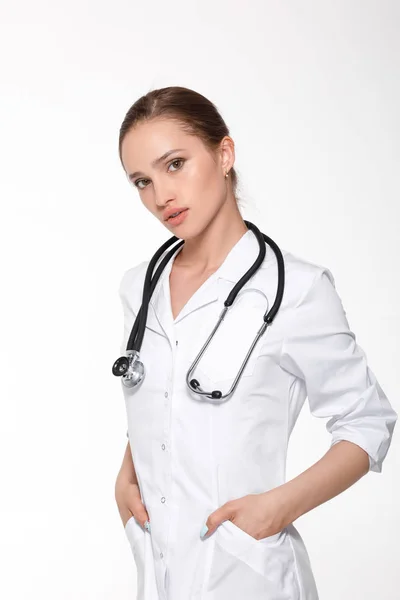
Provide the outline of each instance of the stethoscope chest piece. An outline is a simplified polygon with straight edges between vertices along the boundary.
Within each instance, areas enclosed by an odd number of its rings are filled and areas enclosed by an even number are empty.
[[[120,356],[114,363],[112,369],[113,374],[116,376],[120,376],[124,375],[127,371],[129,367],[129,359],[125,356]]]
[[[113,364],[112,371],[115,376],[122,376],[122,382],[126,387],[131,388],[138,386],[143,381],[145,374],[144,364],[139,359],[139,353],[134,350],[126,350],[126,356],[119,357]]]

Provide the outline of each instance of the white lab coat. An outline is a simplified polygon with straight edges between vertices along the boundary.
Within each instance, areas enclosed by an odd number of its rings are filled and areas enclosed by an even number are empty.
[[[285,290],[280,310],[256,346],[234,394],[223,403],[193,396],[186,386],[187,370],[217,321],[228,293],[257,257],[259,247],[253,233],[249,229],[233,247],[219,269],[208,278],[188,301],[174,321],[172,317],[169,286],[170,261],[158,283],[150,303],[141,356],[147,372],[142,386],[136,391],[122,386],[126,405],[129,440],[142,498],[150,517],[151,533],[146,532],[132,516],[125,527],[137,567],[138,600],[318,600],[318,594],[307,550],[297,529],[291,524],[278,534],[257,540],[229,520],[222,523],[209,538],[200,539],[200,530],[208,515],[229,500],[266,491],[284,483],[288,440],[306,397],[313,415],[329,419],[326,424],[332,445],[341,440],[353,441],[369,454],[370,470],[380,472],[389,447],[397,416],[367,363],[366,357],[350,329],[330,271],[281,249],[285,263]],[[261,267],[240,292],[193,375],[205,390],[228,390],[262,322],[262,316],[275,300],[277,281],[277,266],[274,251],[267,245],[265,259]],[[149,262],[145,261],[126,271],[119,287],[124,310],[125,328],[121,348],[123,354],[136,315],[141,304],[144,276]]]

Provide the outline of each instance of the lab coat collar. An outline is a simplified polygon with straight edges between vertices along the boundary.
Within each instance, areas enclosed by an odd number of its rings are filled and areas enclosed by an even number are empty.
[[[157,284],[150,301],[147,322],[147,327],[166,337],[174,344],[174,326],[191,313],[212,302],[216,302],[220,298],[226,298],[233,286],[244,274],[250,267],[256,259],[259,251],[259,246],[253,231],[247,230],[231,249],[221,265],[199,288],[188,301],[174,321],[172,313],[169,280],[172,264],[175,257],[179,252],[182,246],[176,251],[166,266]],[[260,268],[243,288],[255,287],[263,269],[267,268],[272,261],[276,260],[273,250],[266,244],[266,255]]]

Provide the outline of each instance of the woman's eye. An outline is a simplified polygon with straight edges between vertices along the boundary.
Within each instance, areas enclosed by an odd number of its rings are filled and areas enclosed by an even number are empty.
[[[136,187],[140,189],[145,189],[139,185],[142,182],[149,181],[146,179],[139,179],[134,182],[134,183]]]
[[[175,159],[171,162],[169,166],[170,166],[176,163],[183,163],[184,161],[184,159],[180,158],[176,158],[178,159]],[[178,169],[174,169],[174,170],[178,170],[180,167],[179,165]]]
[[[142,185],[144,186],[140,185],[144,182],[148,182],[150,180],[148,179],[139,179],[134,182],[134,184],[137,188],[142,190],[148,184]],[[181,169],[181,164],[185,162],[185,159],[179,158],[177,158],[172,161],[169,166],[179,164],[178,168],[172,170],[179,170],[180,167]]]

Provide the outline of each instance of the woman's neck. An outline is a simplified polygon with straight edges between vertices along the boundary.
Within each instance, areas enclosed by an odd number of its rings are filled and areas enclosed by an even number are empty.
[[[198,235],[185,241],[184,245],[174,260],[175,266],[187,272],[201,274],[215,271],[222,264],[232,248],[248,230],[239,212],[238,216],[234,218],[231,216],[229,220],[223,219],[214,219],[210,225]]]

